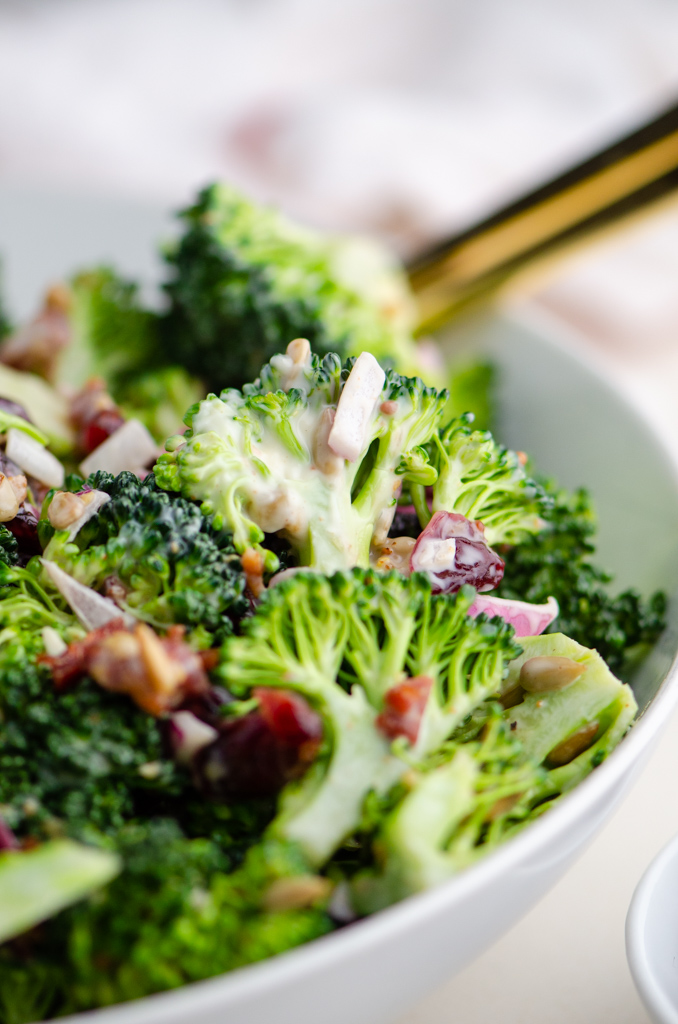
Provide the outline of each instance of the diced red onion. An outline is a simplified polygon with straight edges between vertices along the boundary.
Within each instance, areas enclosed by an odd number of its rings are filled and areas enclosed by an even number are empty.
[[[173,713],[170,717],[171,723],[169,737],[176,760],[184,764],[188,764],[199,750],[211,743],[217,738],[218,734],[217,730],[199,719],[191,711],[184,710]]]
[[[122,612],[114,602],[75,580],[55,563],[45,559],[41,559],[43,565],[53,583],[67,602],[83,626],[89,631],[99,628],[116,619],[123,619],[126,625],[134,625],[136,621],[132,615]]]
[[[559,613],[559,607],[555,598],[549,597],[546,604],[538,605],[516,600],[503,599],[493,596],[489,596],[478,594],[468,613],[473,617],[483,613],[490,617],[499,616],[514,627],[517,637],[540,635],[555,619]]]
[[[504,562],[486,543],[483,524],[468,519],[462,515],[445,511],[437,511],[419,536],[410,557],[410,567],[413,572],[423,572],[429,577],[434,593],[455,593],[463,584],[470,584],[478,591],[492,590],[499,585],[503,576]]]

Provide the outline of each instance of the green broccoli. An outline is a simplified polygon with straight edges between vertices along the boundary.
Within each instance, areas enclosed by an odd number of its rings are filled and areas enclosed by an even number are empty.
[[[431,595],[429,582],[419,574],[409,577],[358,570],[329,578],[302,572],[269,591],[255,615],[244,624],[243,636],[228,639],[220,672],[234,693],[245,696],[257,685],[290,688],[303,694],[323,717],[328,747],[300,782],[287,786],[271,833],[299,843],[312,864],[321,865],[356,827],[368,792],[385,792],[404,774],[408,761],[397,755],[409,746],[416,758],[436,749],[475,706],[501,687],[508,660],[521,649],[512,641],[513,630],[499,619],[471,618],[466,614],[475,594],[467,586],[457,595]],[[427,679],[418,737],[409,745],[403,733],[393,749],[379,720],[389,691],[406,679]]]
[[[240,869],[227,875],[220,868],[221,857],[217,845],[208,839],[187,840],[170,820],[158,820],[125,826],[115,839],[125,869],[104,892],[60,914],[46,925],[29,962],[22,962],[20,951],[7,958],[16,977],[22,971],[29,976],[55,962],[61,968],[52,998],[52,1012],[67,1013],[133,999],[209,977],[283,951],[330,931],[333,924],[323,908],[330,887],[320,881],[306,900],[285,898],[281,880],[308,879],[306,863],[292,844],[269,841],[253,847]]]
[[[16,565],[18,561],[18,543],[13,535],[6,526],[0,524],[0,562],[10,566]]]
[[[433,511],[441,509],[484,521],[488,543],[519,540],[544,526],[539,512],[549,503],[541,488],[526,477],[518,455],[498,446],[489,433],[470,430],[468,416],[438,429],[448,393],[424,386],[419,378],[404,378],[390,370],[384,374],[368,353],[342,367],[336,354],[327,354],[322,360],[300,342],[292,342],[286,355],[275,355],[254,384],[212,395],[188,412],[186,435],[170,439],[154,470],[159,485],[201,502],[203,511],[232,529],[237,550],[260,546],[266,533],[280,532],[291,544],[300,563],[327,573],[369,563],[370,551],[383,545],[392,522],[400,489],[408,489],[424,527],[430,518],[425,487],[433,485]],[[263,552],[270,568],[275,568],[270,553]]]
[[[583,666],[583,673],[562,690],[524,693],[521,702],[502,713],[497,703],[480,704],[449,740],[416,766],[419,770],[409,781],[409,790],[388,814],[373,840],[380,865],[357,873],[351,883],[353,906],[361,913],[372,913],[405,896],[437,884],[461,870],[540,815],[603,761],[625,735],[638,709],[632,691],[613,676],[599,655],[560,634],[521,638],[522,652],[511,661],[502,691],[509,692],[519,684],[522,666],[532,658],[567,658]]]
[[[479,431],[472,428],[473,416],[465,414],[435,435],[431,460],[438,473],[433,485],[432,512],[443,510],[460,513],[470,519],[482,521],[485,527],[485,535],[490,545],[502,542],[518,543],[531,534],[538,533],[543,527],[542,515],[549,503],[542,488],[526,476],[519,455],[500,446],[488,431]],[[410,488],[421,522],[424,527],[431,515],[423,497],[422,484]]]
[[[610,596],[607,586],[613,578],[590,563],[595,550],[592,540],[597,525],[588,493],[581,489],[571,495],[547,482],[546,489],[552,502],[541,513],[546,528],[536,535],[522,538],[520,545],[501,551],[506,565],[504,577],[497,596],[541,603],[553,595],[558,601],[560,610],[558,618],[551,628],[570,636],[585,646],[595,648],[614,671],[626,677],[633,666],[649,649],[664,628],[666,601],[663,593],[657,593],[645,602],[636,591],[629,590],[617,596]]]
[[[378,381],[355,460],[341,458],[331,447],[339,413],[355,414],[361,395],[349,392],[361,361],[349,361],[342,371],[338,356],[330,354],[321,359],[306,350],[296,357],[277,355],[263,371],[259,381],[240,392],[232,389],[208,398],[187,414],[188,433],[167,443],[168,453],[159,459],[155,471],[159,486],[180,491],[188,498],[201,500],[203,512],[214,515],[214,523],[232,528],[236,548],[241,552],[264,541],[264,533],[282,532],[295,549],[299,562],[327,572],[369,563],[370,545],[385,540],[402,483],[423,477],[430,481],[435,475],[421,446],[434,433],[448,394],[424,386],[420,380],[380,371],[383,387]]]
[[[491,703],[477,708],[477,713],[432,757],[410,776],[405,794],[383,821],[374,841],[378,865],[357,873],[351,882],[352,905],[359,914],[372,913],[414,893],[436,885],[455,874],[498,845],[516,823],[525,819],[544,775],[543,771],[527,759],[519,741],[513,738],[496,705]]]
[[[413,308],[403,273],[371,242],[328,238],[295,225],[274,210],[258,206],[226,184],[213,184],[200,193],[195,204],[180,213],[186,232],[166,254],[170,277],[164,286],[171,306],[161,325],[163,344],[169,358],[206,381],[210,388],[239,387],[258,375],[263,364],[297,337],[307,338],[316,353],[339,352],[344,357],[367,350],[406,373],[420,372],[416,346],[412,342]]]
[[[113,578],[120,593],[119,602],[135,616],[163,629],[173,623],[184,624],[194,630],[194,641],[206,646],[220,642],[248,609],[243,572],[229,533],[216,529],[193,503],[158,489],[152,476],[141,482],[133,473],[125,472],[116,477],[100,472],[89,478],[89,485],[110,495],[110,499],[70,542],[67,531],[55,533],[47,520],[51,498],[45,502],[40,528],[46,558],[58,564],[79,582],[98,590]],[[71,483],[77,491],[83,484],[77,479]]]
[[[615,677],[597,651],[588,649],[560,633],[521,638],[522,653],[510,665],[505,687],[508,691],[519,683],[521,668],[528,659],[539,657],[565,657],[585,667],[583,674],[566,688],[553,692],[525,693],[521,702],[506,711],[504,717],[509,722],[513,737],[520,742],[528,758],[550,769],[540,792],[537,803],[568,791],[605,759],[627,731],[638,709],[632,690]],[[583,736],[583,749],[563,764],[554,754],[558,746],[583,729],[590,730],[591,736]]]
[[[142,420],[157,439],[162,440],[177,429],[187,408],[205,394],[202,385],[191,377],[183,367],[169,365],[158,328],[158,315],[140,305],[137,284],[120,277],[109,267],[99,267],[76,275],[70,283],[71,307],[68,314],[71,327],[71,340],[58,357],[54,375],[54,383],[80,387],[93,377],[103,377],[111,395],[126,413]]]
[[[121,863],[115,854],[85,846],[66,839],[54,839],[29,850],[0,852],[0,943],[19,935],[106,884],[120,871]]]

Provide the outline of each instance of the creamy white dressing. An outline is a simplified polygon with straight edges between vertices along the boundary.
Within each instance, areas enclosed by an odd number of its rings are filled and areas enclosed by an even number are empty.
[[[455,538],[444,539],[436,538],[423,538],[420,542],[416,552],[416,568],[431,571],[440,571],[454,567],[457,542]]]

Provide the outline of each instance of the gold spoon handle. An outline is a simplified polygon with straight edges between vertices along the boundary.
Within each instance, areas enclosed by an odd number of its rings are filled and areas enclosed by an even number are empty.
[[[634,214],[678,190],[678,105],[673,106],[650,122],[475,225],[441,242],[414,259],[407,270],[419,303],[419,332],[436,328],[472,304],[486,300],[529,267]]]

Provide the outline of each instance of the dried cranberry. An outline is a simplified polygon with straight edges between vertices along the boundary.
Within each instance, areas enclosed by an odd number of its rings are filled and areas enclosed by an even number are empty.
[[[80,447],[88,454],[94,450],[123,425],[125,421],[123,416],[115,409],[104,409],[91,420],[85,424],[81,432]]]
[[[501,581],[504,571],[504,561],[486,543],[483,523],[467,519],[463,515],[438,510],[418,538],[410,559],[411,570],[426,573],[430,579],[433,592],[455,593],[463,584],[470,584],[480,591],[495,589]]]
[[[0,397],[0,410],[14,416],[21,418],[30,423],[33,422],[24,407],[18,403],[7,398]]]
[[[407,679],[386,691],[383,710],[377,718],[377,725],[388,738],[393,739],[399,736],[405,736],[412,743],[416,742],[421,722],[433,681],[429,676],[420,676]]]
[[[192,712],[197,718],[209,725],[218,727],[224,723],[223,710],[226,705],[234,701],[234,697],[224,689],[216,686],[212,686],[200,693],[190,693],[186,694],[176,710]]]
[[[24,565],[36,554],[41,554],[42,550],[38,537],[37,531],[39,516],[38,510],[25,501],[20,507],[15,517],[4,524],[14,536],[18,544],[19,564]]]
[[[203,794],[218,800],[268,797],[277,794],[287,782],[302,776],[316,757],[322,737],[321,719],[300,696],[284,691],[271,691],[259,689],[257,693],[261,708],[244,716],[227,719],[221,723],[219,737],[196,754],[194,764],[196,781]]]

